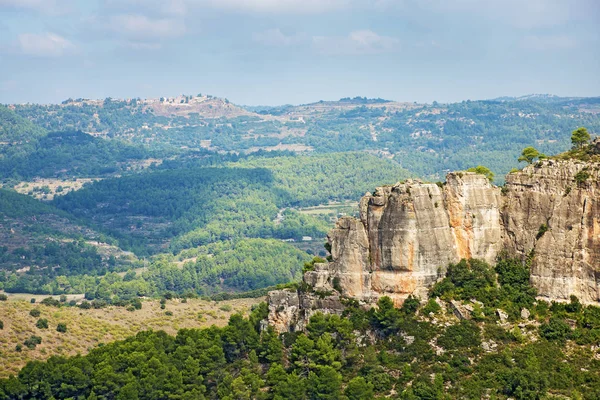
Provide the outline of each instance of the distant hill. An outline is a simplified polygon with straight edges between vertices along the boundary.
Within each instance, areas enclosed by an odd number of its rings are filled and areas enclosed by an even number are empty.
[[[116,139],[175,154],[203,150],[218,152],[251,153],[261,150],[285,150],[303,153],[309,152],[322,153],[364,151],[395,159],[403,167],[418,175],[431,180],[441,180],[447,170],[461,170],[483,163],[501,177],[517,164],[517,159],[523,147],[534,146],[544,153],[558,153],[570,148],[570,132],[580,126],[585,126],[594,134],[600,133],[600,98],[559,97],[551,95],[532,95],[446,104],[416,104],[358,97],[293,106],[265,107],[239,107],[224,99],[203,95],[156,99],[102,100],[71,100],[59,105],[16,105],[15,112],[48,130],[79,130],[109,139]]]

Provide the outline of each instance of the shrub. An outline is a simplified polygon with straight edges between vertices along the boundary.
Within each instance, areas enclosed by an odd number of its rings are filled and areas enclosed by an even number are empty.
[[[35,298],[31,298],[30,301],[31,305],[32,304],[36,303],[36,299]]]
[[[15,349],[17,352],[21,352],[22,350],[22,346],[21,344],[17,344],[15,348]]]
[[[39,309],[35,308],[35,309],[30,310],[29,315],[30,313],[30,316],[38,318],[41,314],[41,311]]]
[[[587,171],[583,170],[582,170],[575,175],[574,178],[577,184],[580,186],[584,183],[590,178],[590,175]]]
[[[67,332],[67,327],[65,323],[59,323],[57,326],[56,330],[61,333],[63,333]]]
[[[79,306],[81,309],[89,309],[91,308],[91,304],[87,301],[84,300]]]
[[[166,311],[165,314],[167,316],[173,316],[173,312],[171,311]]]
[[[47,305],[49,306],[60,307],[61,305],[60,301],[57,300],[51,297],[47,297],[41,301],[41,304]]]
[[[570,303],[566,304],[565,306],[565,310],[570,313],[577,313],[581,312],[583,307],[582,306],[579,300],[576,296],[572,295],[570,297]]]
[[[44,318],[40,318],[36,323],[36,327],[40,329],[47,329],[48,327],[48,320]]]
[[[420,305],[420,301],[417,297],[410,295],[409,296],[404,302],[402,305],[401,309],[405,314],[410,315],[415,314]]]
[[[546,224],[542,224],[540,227],[536,236],[536,240],[539,240],[549,229],[548,225]]]
[[[0,330],[3,330],[4,328],[4,323],[1,319],[0,321]]]
[[[225,304],[218,308],[222,311],[227,312],[233,311],[232,310],[232,306],[228,304]]]
[[[493,182],[495,174],[488,168],[484,166],[479,165],[479,166],[472,168],[467,169],[467,172],[472,172],[486,176],[487,179],[491,182]]]
[[[67,296],[63,294],[64,295],[60,295],[60,299],[58,300],[62,303],[65,303],[67,299]]]
[[[131,304],[134,308],[138,310],[142,308],[142,303],[140,299],[139,298],[135,298],[131,300]]]
[[[5,294],[0,294],[0,301],[6,301],[8,300],[8,296]]]
[[[302,272],[303,274],[309,271],[310,271],[314,270],[314,264],[317,263],[324,263],[328,260],[326,260],[320,257],[314,257],[310,262],[306,262],[304,263]]]
[[[91,304],[93,308],[98,309],[100,309],[105,307],[109,304],[108,303],[106,300],[100,299],[94,299]]]
[[[427,315],[431,314],[432,313],[436,314],[440,312],[442,308],[441,307],[434,299],[430,299],[423,309],[423,313]]]
[[[553,341],[558,341],[563,342],[569,338],[571,331],[570,327],[564,320],[554,317],[552,317],[548,323],[545,323],[540,326],[540,335],[548,340]]]
[[[481,340],[480,329],[473,321],[462,320],[457,324],[449,326],[443,334],[439,337],[437,341],[440,346],[448,350],[464,348],[476,348],[480,346]]]
[[[28,348],[30,349],[34,349],[36,346],[37,345],[42,343],[42,338],[34,335],[35,336],[32,336],[28,339],[25,340],[23,344]]]

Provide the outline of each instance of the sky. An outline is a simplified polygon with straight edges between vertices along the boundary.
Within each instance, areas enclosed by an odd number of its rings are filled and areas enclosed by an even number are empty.
[[[316,101],[361,96],[413,102],[450,102],[540,93],[568,96],[600,96],[600,0],[0,0],[0,103],[56,103],[69,98],[147,98],[201,93],[224,97],[237,104],[252,105],[304,104]]]

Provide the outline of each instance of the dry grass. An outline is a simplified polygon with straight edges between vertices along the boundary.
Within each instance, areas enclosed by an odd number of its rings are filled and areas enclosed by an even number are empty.
[[[0,318],[4,323],[4,329],[0,331],[0,379],[16,373],[30,360],[43,360],[53,355],[68,355],[84,354],[97,345],[123,339],[144,330],[163,330],[170,334],[174,334],[181,328],[197,328],[226,325],[231,314],[241,312],[247,315],[252,305],[260,303],[264,298],[256,299],[239,299],[219,302],[190,299],[185,304],[176,299],[167,301],[165,310],[161,310],[159,300],[144,301],[142,309],[131,312],[122,307],[109,307],[102,309],[85,310],[74,307],[57,308],[21,301],[0,302]],[[16,352],[16,346],[33,335],[42,337],[42,343],[33,350],[28,349],[24,346],[21,352]],[[48,319],[49,329],[36,329],[37,318],[30,316],[29,311],[37,307],[41,312],[40,318]],[[67,333],[60,333],[56,331],[57,324],[61,322],[67,324]],[[172,316],[165,315],[166,310],[172,312]]]
[[[20,183],[14,187],[14,190],[22,194],[31,194],[35,198],[39,200],[51,200],[58,195],[64,195],[72,191],[80,190],[84,184],[95,181],[100,180],[100,178],[60,179],[44,179],[38,178],[33,181]],[[38,191],[46,185],[50,190],[48,194]],[[62,192],[57,192],[58,186],[63,188]]]

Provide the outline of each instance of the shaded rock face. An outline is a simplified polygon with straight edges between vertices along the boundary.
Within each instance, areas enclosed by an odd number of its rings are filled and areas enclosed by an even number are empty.
[[[532,165],[517,173],[509,174],[506,179],[507,196],[503,208],[503,223],[506,233],[506,247],[511,254],[522,258],[533,253],[531,280],[541,296],[551,299],[568,299],[571,294],[575,295],[583,302],[587,303],[600,301],[600,165],[573,161],[547,161]]]
[[[283,311],[269,317],[275,325],[285,330],[302,329],[315,310],[340,314],[343,309],[339,296],[352,298],[367,306],[383,296],[390,296],[398,307],[411,293],[425,299],[427,291],[446,271],[447,266],[464,258],[478,258],[493,264],[502,251],[522,259],[532,257],[531,281],[542,296],[552,299],[568,299],[571,294],[588,303],[600,301],[600,165],[573,161],[556,161],[548,160],[528,166],[522,171],[507,175],[505,189],[491,185],[483,175],[462,172],[448,174],[446,183],[442,185],[412,181],[379,188],[372,194],[368,193],[360,200],[360,218],[341,218],[328,236],[333,262],[315,265],[315,269],[305,274],[304,281],[310,290],[296,295],[298,300],[285,298],[293,311],[289,316]],[[270,299],[270,308],[283,309],[277,299]]]
[[[340,299],[339,295],[322,296],[312,293],[307,293],[289,290],[278,290],[269,292],[267,300],[269,306],[268,325],[272,326],[277,332],[290,332],[301,331],[305,329],[311,316],[318,312],[326,314],[336,314],[341,315],[344,309]]]

